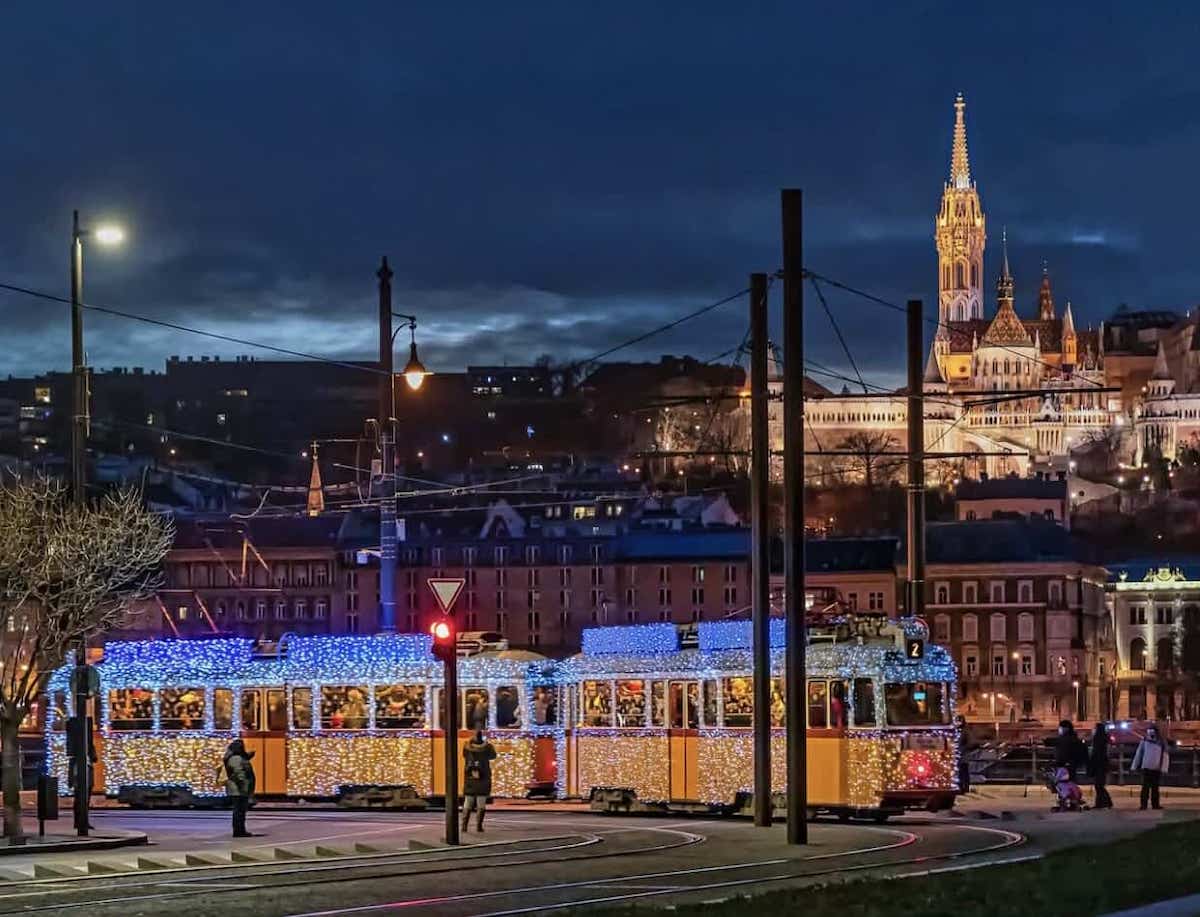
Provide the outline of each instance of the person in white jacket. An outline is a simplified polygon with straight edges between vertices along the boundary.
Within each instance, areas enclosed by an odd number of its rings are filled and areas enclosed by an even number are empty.
[[[1155,725],[1151,724],[1148,728],[1136,751],[1131,768],[1142,773],[1142,785],[1140,801],[1140,810],[1146,810],[1148,801],[1156,811],[1160,808],[1160,786],[1162,775],[1169,770],[1169,755],[1164,741]]]

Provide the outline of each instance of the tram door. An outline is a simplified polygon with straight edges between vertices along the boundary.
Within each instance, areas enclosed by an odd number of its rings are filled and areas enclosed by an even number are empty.
[[[285,795],[287,791],[286,745],[287,741],[287,715],[286,690],[282,687],[244,688],[241,693],[242,735],[248,750],[256,752],[254,761],[259,793],[266,795]]]
[[[698,738],[696,731],[699,727],[701,696],[699,681],[669,681],[668,686],[668,727],[669,731],[671,796],[675,800],[695,800],[698,796]]]

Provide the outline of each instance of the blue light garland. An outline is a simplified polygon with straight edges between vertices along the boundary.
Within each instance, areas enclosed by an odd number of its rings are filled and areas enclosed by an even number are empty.
[[[677,651],[680,647],[678,630],[674,624],[666,623],[583,629],[582,638],[582,650],[585,655],[642,654],[669,653]]]

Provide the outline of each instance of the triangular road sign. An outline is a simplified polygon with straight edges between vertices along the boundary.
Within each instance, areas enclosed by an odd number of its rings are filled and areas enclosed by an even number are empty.
[[[465,578],[430,578],[426,581],[443,613],[450,614],[454,605],[462,591],[465,584]]]

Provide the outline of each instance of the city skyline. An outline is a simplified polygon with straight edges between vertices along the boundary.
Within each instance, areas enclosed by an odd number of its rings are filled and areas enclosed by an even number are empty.
[[[1127,31],[1055,10],[1028,21],[881,13],[889,27],[860,33],[837,13],[723,17],[713,7],[684,18],[651,11],[590,22],[584,41],[570,12],[547,13],[501,47],[487,39],[495,23],[485,11],[453,27],[462,55],[436,53],[452,25],[435,14],[407,18],[395,29],[383,10],[331,29],[256,12],[171,22],[106,14],[100,43],[86,11],[55,25],[52,13],[25,14],[28,41],[3,64],[27,130],[0,160],[21,175],[0,240],[11,255],[2,280],[63,295],[69,213],[77,205],[88,220],[119,216],[130,229],[125,250],[88,259],[88,301],[340,359],[374,356],[374,268],[385,253],[396,271],[396,305],[421,317],[420,339],[431,366],[453,371],[469,363],[529,363],[543,353],[574,360],[743,288],[749,271],[778,267],[777,187],[806,188],[807,261],[814,269],[892,299],[922,296],[930,308],[938,290],[931,224],[949,158],[954,94],[962,90],[970,106],[972,166],[995,239],[1007,226],[1018,313],[1033,311],[1043,260],[1082,328],[1106,318],[1117,305],[1186,310],[1197,286],[1184,252],[1191,189],[1178,180],[1167,197],[1123,176],[1184,175],[1197,143],[1186,101],[1200,90],[1172,39],[1195,26],[1161,21]],[[90,316],[87,341],[91,365],[159,365],[171,354],[242,354],[197,337]],[[19,374],[67,367],[67,312],[6,293],[0,305],[19,347],[2,370]],[[705,358],[737,345],[745,330],[745,308],[735,303],[617,356],[632,360],[686,352]],[[889,385],[902,375],[884,339],[869,337],[881,314],[832,291],[829,299],[864,375]],[[1153,47],[1156,55],[1138,82],[1119,84],[1097,64],[1120,43],[1122,54]],[[845,366],[827,323],[813,301],[808,348],[815,360]],[[82,111],[83,155],[72,149],[51,99],[68,87]],[[57,77],[32,79],[30,66],[54,39],[74,48]],[[916,72],[866,63],[936,45],[938,65]],[[831,40],[793,56],[790,36],[816,20]],[[999,270],[995,243],[983,264],[986,290]],[[1015,42],[1025,55],[1020,68],[1004,65]]]

